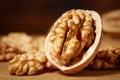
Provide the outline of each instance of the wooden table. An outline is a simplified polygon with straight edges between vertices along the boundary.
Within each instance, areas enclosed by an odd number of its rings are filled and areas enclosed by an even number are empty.
[[[77,74],[73,75],[67,75],[63,74],[59,71],[48,72],[36,75],[27,76],[29,75],[19,76],[11,75],[9,74],[7,69],[8,67],[8,62],[0,62],[0,80],[120,80],[120,70],[103,70],[99,71],[87,70],[83,70]],[[104,48],[103,47],[112,45],[113,46],[119,46],[120,48],[120,38],[111,37],[110,35],[106,34],[103,35],[102,43],[100,49]]]

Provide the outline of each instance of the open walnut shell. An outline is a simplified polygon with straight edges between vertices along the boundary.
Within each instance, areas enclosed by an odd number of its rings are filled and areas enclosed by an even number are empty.
[[[71,10],[64,13],[53,25],[46,38],[45,43],[45,53],[48,60],[55,66],[63,72],[67,74],[74,74],[80,71],[88,65],[93,59],[94,58],[99,47],[102,32],[102,28],[101,19],[98,13],[94,11],[85,10],[81,10],[80,9],[76,10]]]

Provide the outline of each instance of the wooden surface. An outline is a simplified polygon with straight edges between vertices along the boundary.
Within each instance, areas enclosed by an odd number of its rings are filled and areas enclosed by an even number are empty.
[[[67,75],[63,74],[59,71],[47,72],[41,74],[28,76],[29,75],[19,76],[11,75],[9,74],[7,69],[8,67],[8,62],[0,62],[0,80],[120,80],[120,70],[103,70],[99,71],[87,70],[83,70],[77,74],[73,75]],[[109,36],[111,35],[104,34],[103,36],[102,43],[100,49],[102,49],[104,47],[112,45],[113,46],[120,46],[120,36],[119,38],[111,37]]]

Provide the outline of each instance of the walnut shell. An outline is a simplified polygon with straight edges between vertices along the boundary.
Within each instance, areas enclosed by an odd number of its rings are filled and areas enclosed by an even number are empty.
[[[85,10],[81,10],[77,9],[79,10],[72,10],[68,11],[61,16],[53,25],[46,38],[45,43],[45,53],[47,58],[50,62],[64,73],[69,74],[74,74],[80,71],[86,67],[93,59],[95,57],[96,53],[98,50],[101,38],[102,32],[102,26],[101,19],[98,13],[94,11]],[[87,31],[83,31],[87,29]],[[82,29],[81,27],[82,24]],[[90,38],[93,37],[92,39]],[[91,34],[93,35],[90,35]]]

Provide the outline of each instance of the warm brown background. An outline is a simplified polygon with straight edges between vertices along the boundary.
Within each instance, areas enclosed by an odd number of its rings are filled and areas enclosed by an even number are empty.
[[[53,23],[61,14],[67,10],[74,9],[91,9],[95,10],[101,14],[101,15],[106,12],[111,10],[120,8],[120,0],[0,0],[0,34],[4,34],[9,32],[18,31],[24,31],[28,33],[46,33],[49,28]]]

